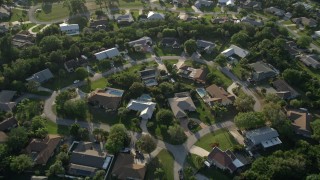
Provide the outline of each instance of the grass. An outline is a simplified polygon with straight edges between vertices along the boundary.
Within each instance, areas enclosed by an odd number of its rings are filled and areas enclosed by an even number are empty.
[[[28,21],[29,19],[28,12],[26,11],[21,10],[17,9],[12,9],[12,14],[10,18],[11,19],[8,19],[9,22],[18,21]]]
[[[155,54],[158,56],[180,56],[183,51],[183,49],[179,48],[181,49],[166,48],[162,48],[156,47],[155,49],[154,47]]]
[[[314,69],[311,67],[310,68],[304,65],[303,63],[299,61],[297,64],[299,68],[300,68],[304,71],[311,75],[313,77],[315,77],[320,80],[320,70]]]
[[[75,73],[68,73],[66,77],[62,77],[64,78],[58,76],[58,75],[53,79],[52,79],[47,82],[43,84],[43,88],[44,87],[48,88],[52,90],[57,90],[63,88],[72,84],[73,84],[74,80],[78,79],[77,78]]]
[[[32,28],[32,32],[38,33],[36,32],[38,32],[47,25],[40,25],[38,26],[33,29]]]
[[[194,103],[197,108],[195,112],[192,112],[187,116],[201,120],[204,123],[209,125],[215,123],[215,119],[211,112],[210,108],[206,105],[202,99],[201,100],[198,96],[198,94],[196,99],[193,98]]]
[[[36,25],[37,24],[31,23],[27,23],[29,24],[24,24],[20,27],[24,30],[27,30]]]
[[[148,180],[152,180],[156,178],[154,174],[156,173],[154,173],[156,169],[157,168],[161,168],[163,169],[165,173],[165,177],[163,179],[173,180],[174,178],[174,171],[173,173],[174,165],[174,158],[169,152],[165,150],[161,150],[159,154],[153,159],[151,161],[148,165],[145,179]]]
[[[230,79],[226,76],[220,71],[214,67],[215,68],[211,68],[210,71],[210,72],[214,74],[222,80],[224,88],[226,88],[232,84],[232,80]]]
[[[49,120],[47,120],[46,125],[47,130],[48,128],[48,133],[51,134],[59,134],[64,136],[68,136],[69,134],[69,127],[67,126],[59,125]]]
[[[35,16],[39,21],[49,21],[53,20],[62,19],[68,17],[70,12],[69,11],[67,7],[64,7],[62,2],[60,3],[53,3],[55,4],[45,6],[45,4],[42,8],[42,11],[38,13],[35,12],[33,13],[36,13]]]
[[[218,145],[220,149],[224,150],[231,149],[235,145],[237,145],[237,143],[231,134],[225,129],[221,129],[205,136],[198,140],[195,145],[200,147],[208,151],[211,151],[213,147],[214,144]]]

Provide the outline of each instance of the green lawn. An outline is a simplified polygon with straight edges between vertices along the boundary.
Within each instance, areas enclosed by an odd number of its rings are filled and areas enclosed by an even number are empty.
[[[16,9],[12,9],[12,14],[10,18],[10,19],[7,20],[10,22],[23,20],[21,21],[27,21],[29,20],[28,13],[27,11],[20,10]]]
[[[107,87],[108,84],[107,79],[103,77],[103,78],[100,79],[96,81],[91,82],[91,89],[94,90],[98,88],[103,88]]]
[[[47,25],[40,25],[38,26],[33,29],[32,28],[32,32],[36,32],[35,33],[39,32],[42,28],[46,26]]]
[[[43,7],[41,12],[35,14],[35,17],[40,21],[49,21],[54,20],[61,19],[65,18],[69,16],[69,11],[67,7],[64,7],[62,2],[60,3],[54,3],[51,7],[50,5],[44,6]]]
[[[154,50],[155,50],[155,54],[158,56],[180,56],[183,51],[183,49],[179,48],[181,49],[176,49],[168,48],[162,47],[164,48],[155,47]]]
[[[215,68],[211,68],[210,71],[211,72],[221,79],[223,83],[223,87],[226,88],[232,84],[232,80],[230,79],[226,76],[220,71],[214,67]]]
[[[69,134],[69,128],[68,126],[58,125],[55,123],[49,120],[47,120],[46,125],[49,134],[59,134],[64,136],[68,136]]]
[[[157,168],[161,168],[163,169],[165,173],[165,177],[163,179],[173,180],[174,178],[173,170],[174,168],[174,157],[168,151],[164,150],[162,150],[155,158],[151,160],[147,167],[147,171],[145,179],[147,180],[151,180],[155,179],[154,173],[156,169]]]
[[[115,2],[118,2],[118,6],[121,7],[141,7],[143,6],[143,2],[142,4],[141,0],[120,0]]]
[[[195,145],[200,147],[208,151],[211,151],[213,147],[214,144],[218,144],[219,148],[223,150],[232,149],[234,145],[237,145],[237,143],[233,137],[228,131],[229,130],[221,129],[205,136],[198,140]]]
[[[20,27],[24,30],[27,30],[36,25],[37,24],[31,23],[27,23],[29,24],[24,24]]]
[[[206,105],[202,99],[197,95],[197,99],[193,99],[195,106],[197,107],[196,112],[191,112],[187,115],[190,117],[195,118],[200,120],[206,124],[210,125],[211,124],[215,123],[215,119],[211,112],[210,108]]]
[[[42,85],[44,87],[48,88],[52,90],[57,90],[63,88],[72,84],[73,84],[73,83],[77,78],[75,73],[69,73],[65,76],[67,77],[60,77],[57,75],[52,79]]]
[[[178,60],[176,59],[171,59],[169,60],[162,60],[166,63],[164,64],[173,65],[178,63]]]

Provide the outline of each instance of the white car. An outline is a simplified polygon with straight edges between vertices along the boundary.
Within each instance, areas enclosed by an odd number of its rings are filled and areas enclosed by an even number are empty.
[[[75,80],[73,83],[75,84],[80,82],[80,80]]]

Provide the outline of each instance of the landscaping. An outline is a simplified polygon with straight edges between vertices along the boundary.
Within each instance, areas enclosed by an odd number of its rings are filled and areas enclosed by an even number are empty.
[[[49,120],[47,120],[46,123],[46,127],[48,131],[49,134],[60,134],[58,135],[68,136],[69,134],[69,126],[67,126],[59,125]]]
[[[70,12],[69,12],[68,8],[64,6],[62,2],[61,3],[57,3],[49,4],[49,3],[45,5],[42,6],[42,10],[39,12],[35,12],[35,17],[40,21],[49,21],[61,19],[68,17]]]
[[[174,179],[173,168],[174,170],[174,157],[168,151],[164,150],[162,150],[156,157],[151,160],[147,167],[147,171],[145,179],[149,180],[154,179],[156,179],[157,175],[157,168],[161,168],[164,172],[165,175],[163,179],[167,179],[169,180]]]
[[[21,10],[17,9],[12,9],[12,14],[10,18],[11,19],[6,20],[10,22],[19,21],[28,21],[29,19],[28,15],[28,11]]]

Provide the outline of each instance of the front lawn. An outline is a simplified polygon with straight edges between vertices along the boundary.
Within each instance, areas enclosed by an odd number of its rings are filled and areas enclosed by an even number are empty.
[[[223,84],[223,86],[225,89],[232,84],[232,80],[230,79],[226,76],[220,71],[217,69],[215,68],[217,67],[214,67],[210,69],[210,72],[214,74],[220,79],[221,79],[221,81]]]
[[[21,10],[17,9],[12,9],[12,14],[9,20],[7,20],[11,22],[16,21],[27,21],[29,20],[28,11]]]
[[[40,25],[32,29],[32,32],[36,33],[40,31],[40,30],[46,26],[47,25]]]
[[[76,74],[74,73],[69,73],[65,76],[67,77],[60,77],[57,75],[52,79],[42,85],[44,87],[48,88],[52,90],[57,90],[63,88],[72,84],[73,84],[73,83],[77,78],[76,79]]]
[[[155,47],[154,50],[156,55],[159,56],[180,56],[183,51],[183,49],[182,48],[178,49],[168,48],[164,47],[158,48],[160,47]]]
[[[193,101],[196,107],[197,107],[195,112],[190,112],[188,115],[189,117],[198,119],[202,121],[204,123],[210,125],[214,123],[215,123],[215,119],[212,113],[211,114],[211,110],[197,94],[197,99],[193,98]]]
[[[68,17],[70,12],[69,11],[67,7],[64,7],[62,2],[60,3],[54,3],[50,5],[49,3],[45,5],[43,5],[41,9],[42,9],[41,12],[35,13],[37,12],[34,12],[37,19],[37,20],[42,21],[49,21],[61,19]]]
[[[174,158],[171,153],[165,150],[162,150],[155,158],[151,160],[151,161],[147,166],[147,171],[145,179],[147,180],[151,180],[156,179],[155,174],[156,168],[162,168],[165,173],[165,177],[163,179],[173,180],[174,178],[174,171],[173,173],[174,165]]]
[[[48,128],[48,133],[51,134],[57,134],[65,136],[68,136],[69,134],[69,128],[68,126],[60,125],[57,124],[49,120],[47,120],[46,125],[47,130]]]
[[[196,142],[195,145],[200,147],[210,152],[215,145],[219,147],[219,148],[223,150],[232,149],[234,145],[236,145],[238,144],[231,134],[226,129],[223,129],[216,131],[203,137]]]

